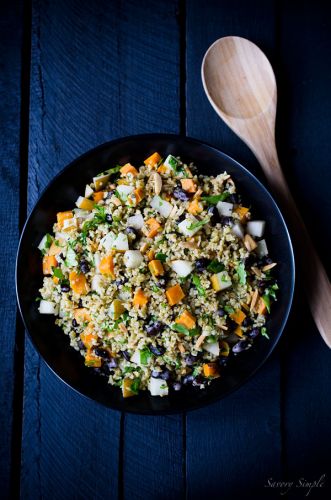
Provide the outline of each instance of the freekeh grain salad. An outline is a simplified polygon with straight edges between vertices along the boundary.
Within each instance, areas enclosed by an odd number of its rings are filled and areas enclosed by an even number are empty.
[[[56,323],[70,339],[70,345],[81,353],[86,365],[106,376],[110,384],[121,387],[124,397],[134,396],[147,388],[152,396],[167,396],[170,390],[179,391],[187,384],[204,389],[214,379],[220,377],[228,359],[252,347],[254,337],[262,335],[268,338],[265,322],[278,289],[277,283],[271,274],[276,264],[269,256],[264,234],[265,221],[252,219],[250,209],[242,205],[233,179],[225,171],[215,177],[199,175],[194,164],[187,165],[179,158],[170,155],[164,160],[155,152],[139,168],[128,163],[108,170],[96,176],[76,202],[76,208],[58,213],[52,235],[46,234],[39,245],[43,258],[42,264],[44,277],[39,306],[40,313],[56,315]]]

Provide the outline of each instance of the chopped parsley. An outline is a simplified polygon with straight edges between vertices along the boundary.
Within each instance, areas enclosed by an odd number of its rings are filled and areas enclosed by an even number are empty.
[[[140,350],[140,360],[141,364],[146,365],[147,365],[149,360],[151,356],[151,352],[149,348],[147,347],[143,348],[145,349]]]
[[[186,228],[190,231],[203,227],[205,224],[209,223],[210,218],[207,218],[200,221],[193,223],[192,223]]]
[[[262,299],[267,309],[268,313],[270,313],[270,307],[271,305],[269,295],[265,294],[262,297]]]
[[[207,270],[213,273],[218,273],[224,270],[224,266],[225,267],[223,263],[215,259],[211,261],[211,263],[207,266]]]
[[[261,335],[266,338],[269,339],[270,339],[270,338],[267,332],[267,328],[266,327],[262,327],[261,330]]]
[[[201,199],[211,205],[216,205],[219,201],[223,201],[227,199],[230,195],[230,193],[226,191],[221,194],[217,195],[209,196],[202,196]]]
[[[160,262],[165,262],[167,258],[167,255],[162,253],[158,253],[155,255],[155,259],[162,261]]]
[[[225,311],[226,312],[229,314],[233,313],[235,312],[234,308],[230,307],[232,306],[225,305],[224,307],[223,305],[223,308]]]
[[[244,263],[239,263],[236,269],[237,274],[239,279],[239,283],[243,285],[247,284],[246,283],[247,274],[245,270],[245,267]]]
[[[176,332],[184,334],[184,335],[193,336],[197,335],[199,333],[199,329],[197,328],[189,329],[183,325],[178,323],[175,323],[171,325],[171,329]]]
[[[194,284],[197,289],[198,293],[200,296],[204,296],[206,295],[206,291],[205,290],[201,284],[200,278],[195,274],[193,274],[192,279],[193,284]]]
[[[138,394],[140,386],[140,382],[141,382],[140,378],[135,378],[137,379],[134,379],[130,387],[130,391],[134,393],[134,394]]]
[[[110,175],[110,176],[118,172],[119,172],[122,167],[121,165],[117,165],[117,166],[104,171],[96,175],[98,176],[95,177],[107,176],[105,175]]]
[[[61,280],[63,280],[65,278],[63,274],[61,269],[58,267],[54,267],[52,268],[53,270],[53,275],[57,278]]]

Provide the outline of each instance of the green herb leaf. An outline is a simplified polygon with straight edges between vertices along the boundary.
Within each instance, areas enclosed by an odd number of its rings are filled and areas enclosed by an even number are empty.
[[[49,249],[52,243],[53,239],[53,237],[48,233],[47,232],[46,237],[45,248]]]
[[[200,228],[206,224],[209,223],[210,218],[205,218],[207,219],[204,219],[195,223],[190,224],[187,228],[190,231]]]
[[[40,297],[36,297],[35,300],[35,302],[39,302],[43,299]]]
[[[268,295],[264,294],[262,297],[263,302],[264,302],[267,309],[268,313],[270,313],[270,299]]]
[[[187,335],[189,335],[189,329],[183,325],[182,325],[178,323],[175,323],[171,325],[171,329],[174,331]]]
[[[206,340],[207,343],[213,343],[217,341],[217,337],[215,335],[211,335],[207,337]]]
[[[236,311],[230,306],[226,305],[222,307],[224,308],[223,309],[229,314],[233,313]]]
[[[149,348],[147,347],[143,348],[145,349],[140,350],[140,360],[141,364],[146,365],[147,365],[149,360],[151,356],[151,352]]]
[[[239,278],[239,282],[240,284],[244,285],[246,284],[246,280],[247,274],[245,270],[245,266],[244,263],[239,263],[236,269],[237,274]]]
[[[57,278],[61,280],[64,279],[64,276],[61,269],[58,267],[52,267],[53,273],[53,275]]]
[[[119,172],[122,167],[121,165],[117,165],[117,166],[104,171],[96,175],[98,176],[95,177],[98,177],[108,175],[112,175]]]
[[[140,383],[141,382],[140,378],[135,378],[130,387],[130,391],[134,393],[134,394],[138,394],[139,393]]]
[[[219,201],[223,201],[227,199],[230,195],[230,193],[228,192],[223,192],[222,194],[210,196],[202,196],[201,199],[211,205],[216,205]]]
[[[267,333],[267,329],[266,327],[262,327],[261,330],[261,335],[269,340],[270,338],[268,334]]]
[[[207,266],[207,270],[213,273],[218,273],[224,270],[224,266],[225,267],[223,263],[218,261],[218,260],[215,259],[211,261],[211,263]]]
[[[155,255],[155,259],[162,261],[160,262],[165,262],[167,258],[167,255],[162,253],[158,253]]]
[[[195,286],[197,289],[198,293],[200,296],[204,296],[206,295],[206,291],[205,290],[201,284],[200,278],[195,274],[193,274],[192,277],[192,281]]]

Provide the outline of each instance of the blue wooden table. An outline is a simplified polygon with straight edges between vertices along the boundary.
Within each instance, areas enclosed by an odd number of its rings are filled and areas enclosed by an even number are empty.
[[[299,270],[294,307],[280,344],[266,364],[245,386],[224,400],[200,410],[181,415],[158,417],[144,417],[118,413],[82,398],[62,383],[43,363],[27,338],[15,308],[14,263],[20,229],[42,190],[58,171],[86,150],[113,138],[144,132],[182,133],[207,141],[238,159],[264,181],[255,158],[218,118],[205,97],[199,76],[203,53],[216,38],[232,34],[248,37],[265,51],[275,68],[279,89],[277,133],[280,156],[289,183],[316,246],[330,273],[331,213],[331,99],[331,26],[329,10],[319,1],[295,0],[288,2],[249,0],[115,0],[33,0],[6,0],[0,19],[1,50],[0,55],[0,202],[1,232],[0,287],[1,294],[0,379],[0,481],[2,498],[89,499],[163,500],[214,498],[226,499],[273,498],[304,498],[309,489],[304,482],[321,481],[312,489],[308,498],[331,498],[330,456],[331,356],[313,324],[302,289],[302,281]]]

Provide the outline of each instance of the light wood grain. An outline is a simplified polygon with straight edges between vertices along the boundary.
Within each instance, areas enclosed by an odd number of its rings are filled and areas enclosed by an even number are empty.
[[[327,345],[331,348],[331,285],[322,263],[315,249],[291,194],[279,163],[275,141],[275,124],[277,100],[277,89],[273,70],[267,58],[255,44],[241,37],[225,37],[218,40],[210,47],[205,55],[202,66],[202,77],[205,90],[209,100],[217,113],[227,124],[251,149],[259,161],[273,192],[285,215],[296,243],[296,255],[300,264],[300,271],[304,276],[304,283],[311,311],[320,333]]]

